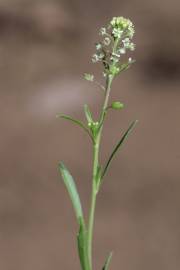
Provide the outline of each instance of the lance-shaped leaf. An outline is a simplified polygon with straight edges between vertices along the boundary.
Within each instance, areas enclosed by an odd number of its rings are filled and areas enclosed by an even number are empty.
[[[79,232],[77,236],[77,240],[79,256],[80,261],[82,269],[83,270],[90,270],[88,255],[87,242],[87,232],[86,227],[84,223],[84,221],[81,217],[81,219],[79,219],[80,226],[79,228]]]
[[[79,126],[83,129],[85,130],[83,131],[86,131],[91,138],[92,139],[93,139],[90,132],[89,133],[89,129],[83,124],[85,123],[83,123],[79,120],[75,119],[70,116],[62,114],[57,114],[57,117],[60,117],[66,120],[68,120]]]
[[[62,176],[63,180],[68,192],[72,202],[75,212],[78,221],[78,223],[80,219],[83,219],[83,214],[80,200],[75,183],[72,176],[71,175],[68,171],[66,167],[65,167],[63,163],[60,163],[59,165],[59,169]]]
[[[101,179],[103,178],[106,173],[109,166],[113,158],[118,150],[122,145],[124,141],[125,141],[132,130],[138,121],[136,120],[134,121],[133,121],[129,127],[120,140],[113,150],[106,164],[102,173]]]
[[[103,270],[108,270],[109,268],[110,263],[112,258],[112,253],[113,255],[112,251],[107,258],[104,266],[102,269]]]
[[[93,119],[89,108],[87,104],[84,105],[84,110],[87,121],[89,123],[93,122]]]

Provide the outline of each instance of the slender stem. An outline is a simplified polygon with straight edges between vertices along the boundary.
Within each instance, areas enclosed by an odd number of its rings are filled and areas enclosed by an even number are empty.
[[[91,269],[92,270],[92,240],[93,236],[94,218],[95,213],[96,199],[96,195],[97,195],[96,191],[95,180],[98,164],[99,148],[99,144],[94,144],[93,151],[94,149],[93,154],[94,158],[93,165],[93,177],[92,186],[91,203],[89,218],[88,233],[88,253],[89,261]]]
[[[99,123],[103,123],[102,124],[97,135],[94,139],[93,146],[93,173],[92,186],[91,203],[89,217],[88,231],[87,242],[87,250],[89,261],[90,269],[93,270],[92,259],[92,247],[93,233],[94,221],[96,202],[97,193],[96,178],[99,165],[99,152],[101,140],[101,135],[102,133],[104,120],[106,113],[108,105],[109,97],[111,89],[111,85],[115,75],[111,74],[109,74],[106,79],[105,94],[104,102],[102,108],[100,115]],[[113,49],[113,53],[116,53],[116,50],[118,45],[119,39],[114,40]],[[116,65],[115,60],[112,64],[112,67]]]
[[[88,237],[87,242],[88,240],[87,246],[88,252],[88,256],[91,269],[92,270],[92,245],[93,233],[94,221],[96,202],[97,193],[96,186],[96,176],[99,164],[99,150],[101,141],[101,137],[103,126],[104,125],[102,125],[96,138],[95,142],[93,146],[93,172],[92,187],[91,202],[89,218],[88,233]],[[106,111],[106,108],[108,104],[109,96],[111,88],[111,84],[114,77],[115,76],[110,75],[107,77],[106,86],[105,97],[104,102],[101,113],[100,118],[100,122],[103,121],[104,115]]]

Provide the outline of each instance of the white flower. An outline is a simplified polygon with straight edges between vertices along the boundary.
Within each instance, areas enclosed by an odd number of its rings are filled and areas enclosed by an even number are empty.
[[[124,48],[129,49],[132,51],[135,49],[135,45],[132,41],[131,43],[129,38],[124,38],[126,39],[122,40],[122,42],[124,46]]]
[[[129,45],[129,49],[132,51],[136,50],[135,49],[135,44],[134,43],[130,43]]]
[[[104,27],[103,26],[100,30],[100,35],[102,35],[102,36],[106,34],[106,28]]]
[[[120,62],[119,61],[119,58],[115,57],[113,57],[113,61],[116,63]]]
[[[119,59],[121,55],[117,53],[112,53],[112,55],[118,57]]]
[[[131,57],[128,59],[128,63],[130,64],[134,62]]]
[[[123,43],[125,47],[129,46],[130,40],[129,38],[126,38],[122,40]]]
[[[101,52],[99,55],[99,59],[105,58],[104,57],[104,53]]]
[[[119,51],[120,54],[125,54],[126,53],[126,49],[124,48],[120,48]]]
[[[102,73],[104,78],[105,77],[107,76],[107,73],[105,72]]]
[[[92,62],[95,63],[99,61],[99,56],[97,54],[93,54],[92,58]]]
[[[92,62],[95,63],[103,59],[104,57],[104,53],[102,52],[98,54],[93,54],[92,58]]]
[[[101,43],[97,43],[96,45],[96,49],[99,50],[102,48],[102,44]]]
[[[113,18],[110,23],[111,23],[112,26],[115,26],[116,25],[117,17],[113,17]]]
[[[128,35],[131,39],[134,35],[135,31],[133,26],[132,26],[128,28],[128,30],[127,37]]]
[[[109,37],[105,37],[104,42],[103,40],[104,45],[108,46],[111,42],[110,38]]]
[[[120,55],[115,53],[114,52],[110,58],[110,60],[114,62],[114,63],[118,63],[119,61]]]
[[[115,36],[113,37],[121,38],[123,31],[119,29],[115,28],[114,28],[112,32],[112,34]]]

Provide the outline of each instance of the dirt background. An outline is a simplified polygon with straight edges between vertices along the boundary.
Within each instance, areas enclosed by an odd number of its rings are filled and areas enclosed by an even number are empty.
[[[99,195],[96,215],[94,251],[95,268],[100,270],[109,251],[114,251],[111,269],[136,270],[180,270],[180,123],[179,119],[180,107],[179,75],[180,69],[180,3],[176,0],[159,1],[127,0],[100,1],[70,0],[53,1],[47,0],[0,0],[0,123],[1,127],[0,140],[0,270],[70,270],[80,269],[78,258],[75,249],[76,242],[75,234],[78,230],[70,202],[57,170],[57,163],[62,159],[75,177],[85,209],[89,206],[90,179],[92,154],[89,140],[83,132],[69,123],[56,119],[56,113],[61,112],[71,114],[83,120],[83,103],[89,103],[96,117],[102,101],[101,91],[84,81],[81,76],[85,72],[94,72],[99,76],[98,68],[91,64],[90,57],[94,51],[94,43],[98,38],[98,29],[112,17],[121,15],[129,17],[135,24],[137,49],[134,54],[137,61],[135,65],[115,81],[111,100],[120,100],[125,104],[125,108],[121,113],[113,112],[108,116],[101,152],[101,161],[105,161],[112,147],[132,120],[139,119],[138,125],[114,161]]]

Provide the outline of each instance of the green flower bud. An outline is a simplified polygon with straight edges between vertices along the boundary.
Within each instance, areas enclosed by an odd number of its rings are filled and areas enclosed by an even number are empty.
[[[130,20],[123,17],[115,17],[111,20],[110,25],[111,26],[113,30],[112,31],[112,35],[113,33],[114,37],[116,37],[120,38],[121,36],[121,30],[123,34],[124,31],[126,31],[126,36],[132,38],[134,34],[134,27],[131,21]]]
[[[117,75],[119,73],[120,69],[119,67],[114,66],[110,66],[110,74],[115,75]]]
[[[114,17],[111,22],[112,27],[120,28],[124,29],[128,27],[128,26],[132,26],[132,24],[130,20],[123,17]]]
[[[111,108],[117,110],[122,109],[124,106],[124,104],[120,103],[122,102],[117,101],[115,103],[114,101],[111,105]]]

